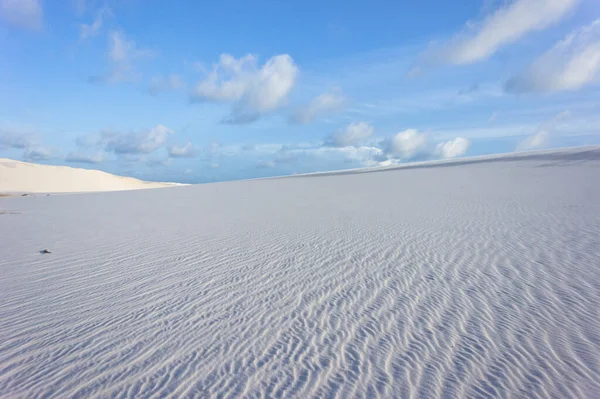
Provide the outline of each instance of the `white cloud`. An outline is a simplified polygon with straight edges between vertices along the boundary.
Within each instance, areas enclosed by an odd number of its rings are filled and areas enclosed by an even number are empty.
[[[109,54],[110,59],[116,64],[131,64],[134,60],[151,56],[154,54],[149,50],[143,49],[139,49],[134,41],[128,39],[122,32],[116,31],[112,31],[109,36],[110,39]]]
[[[341,110],[346,100],[342,94],[338,92],[328,92],[320,95],[313,99],[307,104],[297,109],[290,118],[291,121],[302,124],[307,124],[322,116],[337,112]]]
[[[479,22],[469,24],[467,31],[457,36],[447,49],[443,51],[442,55],[448,62],[459,65],[470,64],[486,59],[501,48],[517,41],[529,33],[542,30],[559,21],[573,9],[580,0],[514,0],[507,5],[499,8]]]
[[[189,141],[186,145],[182,146],[173,145],[168,148],[168,153],[170,157],[179,158],[188,158],[195,157],[199,154],[199,150]]]
[[[145,49],[139,49],[134,41],[128,39],[122,32],[116,31],[112,31],[109,35],[109,45],[108,56],[111,62],[112,66],[111,72],[105,75],[90,77],[91,82],[117,83],[133,81],[139,76],[134,69],[134,64],[137,60],[154,56],[153,52]]]
[[[565,111],[558,114],[546,121],[537,129],[535,133],[525,139],[516,146],[515,151],[525,151],[545,148],[549,145],[550,137],[559,126],[561,122],[570,117],[570,111]]]
[[[138,133],[127,133],[103,132],[100,139],[100,143],[104,145],[106,151],[110,151],[119,154],[147,154],[154,151],[163,145],[167,137],[175,132],[165,126],[160,124],[152,128]]]
[[[508,81],[505,90],[515,92],[550,92],[570,90],[577,90],[587,85],[595,83],[600,73],[600,18],[587,26],[577,29],[532,63],[528,70]]]
[[[338,147],[353,146],[370,137],[373,133],[373,127],[365,122],[354,122],[344,128],[339,130],[333,134],[326,140],[328,144]]]
[[[194,100],[230,102],[235,103],[231,115],[225,121],[232,123],[247,123],[257,119],[261,115],[272,111],[282,106],[295,84],[298,73],[298,68],[288,54],[273,56],[262,67],[258,67],[256,57],[252,55],[247,55],[239,59],[227,54],[222,54],[218,63],[213,66],[213,70],[201,81],[196,86],[192,94]]]
[[[101,152],[97,152],[93,154],[89,154],[79,151],[68,153],[65,159],[66,162],[75,163],[83,163],[96,164],[100,163],[104,161],[104,154]]]
[[[426,135],[414,129],[408,129],[395,135],[387,142],[386,151],[389,155],[405,160],[411,159],[422,153],[426,149],[427,140]]]
[[[438,143],[436,147],[435,154],[439,157],[446,159],[447,158],[453,158],[464,155],[470,147],[471,143],[469,140],[461,137],[458,137],[454,139],[449,141]]]
[[[91,37],[96,36],[100,31],[103,25],[105,18],[111,15],[111,11],[108,7],[104,7],[99,10],[94,21],[90,24],[80,24],[80,39],[84,40]]]
[[[43,19],[43,10],[41,0],[0,0],[0,18],[12,25],[31,30],[37,30],[42,27]]]
[[[174,91],[181,90],[185,88],[185,84],[179,75],[175,74],[171,74],[166,77],[153,77],[151,83],[149,87],[149,92],[154,95],[166,91]]]
[[[546,147],[548,142],[548,136],[549,136],[548,132],[544,130],[540,130],[519,143],[515,151],[525,151],[529,150],[540,149]]]

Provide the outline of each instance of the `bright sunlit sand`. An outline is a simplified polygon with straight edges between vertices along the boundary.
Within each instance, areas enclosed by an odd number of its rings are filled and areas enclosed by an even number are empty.
[[[166,187],[177,185],[173,183],[162,183],[148,182],[128,177],[117,176],[101,171],[59,166],[43,165],[0,158],[0,193],[22,192],[27,193],[55,193],[80,192],[116,191]]]

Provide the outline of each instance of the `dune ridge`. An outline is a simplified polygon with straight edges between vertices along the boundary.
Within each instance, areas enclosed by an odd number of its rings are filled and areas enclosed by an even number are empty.
[[[45,165],[0,158],[0,193],[16,192],[23,193],[59,193],[82,192],[115,191],[168,187],[179,185],[175,183],[148,182],[133,178],[114,175],[101,171],[59,166]]]
[[[112,397],[116,398],[201,397],[295,397],[299,398],[394,397],[463,397],[592,398],[600,396],[600,159],[598,150],[567,150],[578,159],[565,161],[565,150],[544,158],[526,157],[500,162],[467,163],[450,167],[387,170],[383,173],[362,173],[243,181],[158,190],[6,199],[0,204],[8,213],[0,216],[0,397]],[[42,248],[51,248],[52,254],[40,255]]]

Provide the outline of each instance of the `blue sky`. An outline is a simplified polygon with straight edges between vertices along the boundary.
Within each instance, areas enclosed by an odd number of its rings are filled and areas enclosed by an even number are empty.
[[[0,157],[50,164],[89,168],[151,180],[195,183],[393,164],[414,161],[600,143],[600,4],[595,0],[485,0],[400,2],[396,1],[225,1],[217,2],[138,0],[0,0]]]

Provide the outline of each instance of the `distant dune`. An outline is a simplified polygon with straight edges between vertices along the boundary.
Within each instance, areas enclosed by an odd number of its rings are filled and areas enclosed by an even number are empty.
[[[206,184],[162,190],[143,190],[108,194],[51,196],[33,199],[5,198],[0,203],[0,398],[600,398],[600,149],[580,148],[552,152],[469,159],[373,171]]]
[[[118,191],[168,187],[178,185],[174,183],[164,183],[148,182],[128,177],[119,176],[96,170],[91,170],[61,166],[50,166],[0,158],[0,193],[56,193],[79,192]]]

